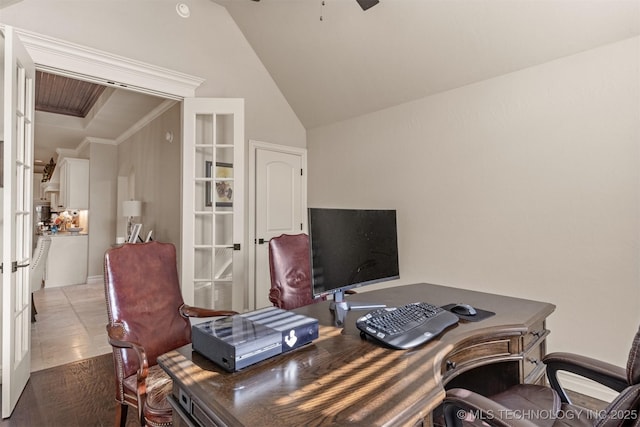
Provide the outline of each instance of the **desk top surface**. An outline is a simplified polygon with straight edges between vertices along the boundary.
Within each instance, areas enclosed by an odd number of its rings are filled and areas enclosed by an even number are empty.
[[[423,301],[442,306],[452,303],[463,302],[497,314],[478,322],[461,322],[426,344],[410,350],[393,350],[361,337],[354,320],[366,312],[350,311],[342,328],[336,327],[327,301],[300,308],[293,311],[319,319],[320,337],[311,344],[294,351],[282,354],[234,373],[228,373],[187,346],[160,356],[157,361],[177,382],[228,425],[268,425],[289,426],[312,425],[401,425],[411,421],[417,414],[425,418],[444,398],[441,369],[442,361],[450,352],[471,339],[494,336],[517,336],[526,332],[533,324],[543,320],[555,310],[553,304],[422,283],[360,293],[348,296],[349,300],[397,306],[412,302]]]

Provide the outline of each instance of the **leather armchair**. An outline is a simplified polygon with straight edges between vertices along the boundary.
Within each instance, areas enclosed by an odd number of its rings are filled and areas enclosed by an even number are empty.
[[[570,353],[551,353],[543,358],[550,387],[530,384],[517,385],[491,397],[485,397],[471,391],[459,388],[447,391],[443,407],[446,425],[450,427],[465,425],[525,426],[535,425],[544,427],[589,426],[608,427],[632,425],[637,426],[640,421],[640,329],[635,335],[629,355],[626,369],[591,358]],[[566,392],[559,383],[557,375],[561,371],[570,372],[597,382],[619,393],[616,398],[601,411],[594,411],[574,405]]]
[[[107,329],[109,342],[112,346],[115,372],[116,398],[117,403],[115,425],[125,426],[128,406],[136,408],[140,425],[167,426],[172,423],[172,411],[166,398],[172,391],[172,380],[157,364],[156,360],[159,355],[191,342],[191,325],[188,317],[210,317],[232,315],[235,311],[220,311],[188,306],[184,304],[178,279],[175,247],[170,243],[150,242],[138,244],[127,244],[107,251],[104,260],[104,274],[108,319]]]
[[[307,305],[326,299],[324,298],[313,298],[312,291],[309,239],[307,234],[288,235],[284,234],[269,240],[269,260],[271,283],[269,295],[269,300],[277,307],[288,310]]]

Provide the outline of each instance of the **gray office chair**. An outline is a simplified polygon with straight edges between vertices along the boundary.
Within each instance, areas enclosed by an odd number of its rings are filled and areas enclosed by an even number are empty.
[[[640,328],[634,338],[628,358],[626,369],[588,357],[570,353],[552,353],[543,357],[550,387],[533,384],[519,384],[491,397],[486,397],[465,389],[459,388],[448,390],[444,402],[444,414],[447,427],[473,426],[478,427],[496,426],[501,427],[623,427],[640,426]],[[573,404],[560,383],[556,374],[561,371],[566,371],[599,383],[619,393],[602,411],[593,411]]]
[[[37,311],[34,302],[33,293],[43,287],[44,282],[45,268],[51,243],[51,237],[47,236],[39,236],[37,242],[30,265],[30,279],[31,301],[32,308],[31,315],[31,321],[35,323]]]

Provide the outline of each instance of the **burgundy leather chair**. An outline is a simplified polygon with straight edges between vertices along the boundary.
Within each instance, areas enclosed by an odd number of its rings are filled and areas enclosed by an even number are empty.
[[[604,427],[627,426],[638,426],[640,422],[640,329],[636,334],[629,354],[626,369],[587,357],[569,353],[552,353],[542,358],[545,364],[550,387],[540,385],[526,384],[517,385],[491,397],[486,397],[464,389],[454,389],[447,391],[444,403],[444,413],[447,426],[451,427],[463,425],[485,426],[492,425],[503,427],[510,426],[541,426],[546,427],[593,426]],[[602,410],[594,411],[573,404],[558,380],[557,375],[558,371],[566,371],[597,382],[619,393],[615,399]]]
[[[269,242],[269,260],[271,283],[269,295],[269,300],[277,307],[288,310],[307,305],[326,299],[327,298],[313,298],[311,280],[311,270],[309,248],[309,238],[307,234],[300,234],[292,235],[284,234],[277,237],[271,238]]]
[[[115,425],[126,426],[128,405],[137,409],[137,415],[141,425],[160,426],[170,426],[172,422],[172,411],[166,398],[172,392],[172,380],[157,364],[156,360],[159,355],[191,342],[191,326],[188,317],[210,317],[237,314],[232,311],[219,311],[185,306],[181,293],[177,271],[175,247],[170,243],[150,242],[138,244],[128,244],[108,250],[105,255],[104,268],[105,292],[109,322],[107,326],[108,338],[113,350],[117,407]]]

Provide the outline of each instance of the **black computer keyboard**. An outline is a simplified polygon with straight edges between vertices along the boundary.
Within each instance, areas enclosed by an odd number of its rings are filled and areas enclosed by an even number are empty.
[[[376,309],[357,319],[356,326],[364,333],[393,348],[400,349],[406,349],[415,347],[428,341],[437,336],[447,328],[457,323],[459,319],[456,315],[437,306],[422,302],[418,302],[396,307]]]

